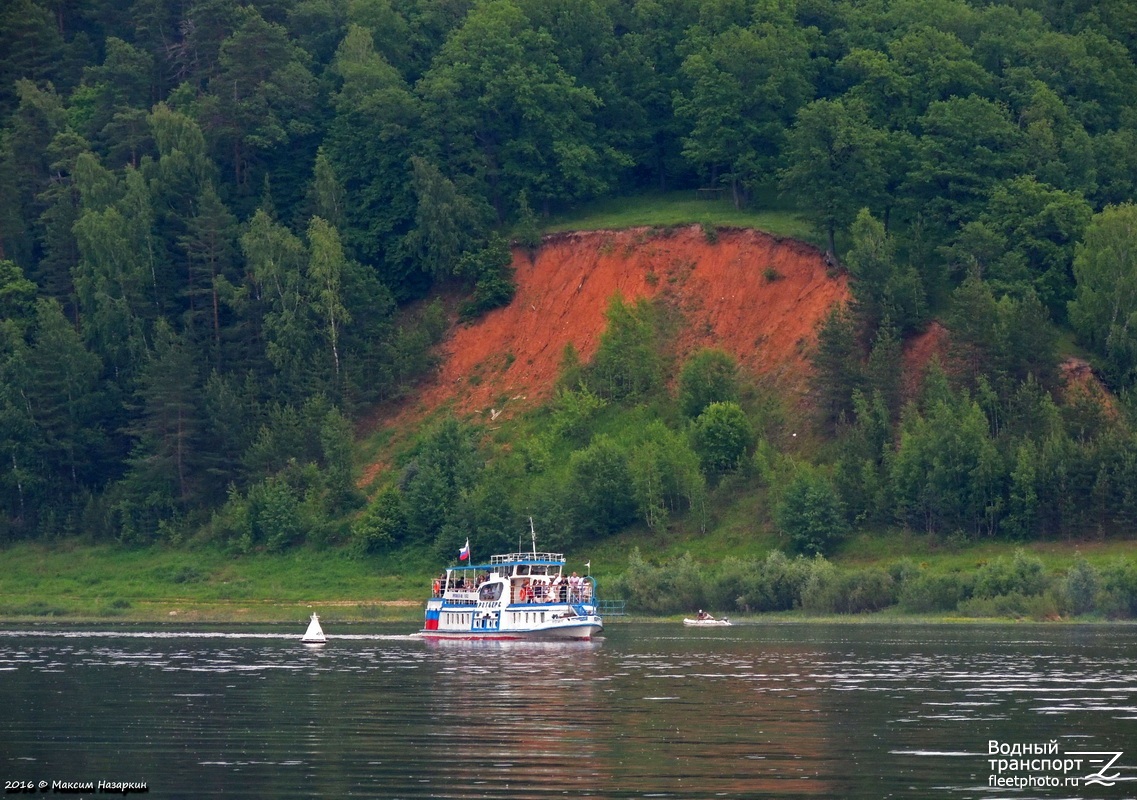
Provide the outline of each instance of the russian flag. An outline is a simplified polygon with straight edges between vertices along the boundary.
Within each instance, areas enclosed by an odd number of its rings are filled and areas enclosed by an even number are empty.
[[[469,558],[470,554],[470,549],[469,540],[467,539],[464,547],[460,549],[459,554],[459,560],[465,560]]]

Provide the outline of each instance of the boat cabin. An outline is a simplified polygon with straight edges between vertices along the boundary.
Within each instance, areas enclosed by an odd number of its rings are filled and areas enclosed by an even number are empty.
[[[594,595],[594,580],[589,576],[582,577],[575,573],[564,575],[564,555],[557,553],[530,552],[499,555],[492,556],[489,565],[450,566],[434,583],[432,595],[457,604],[500,603],[504,595],[507,604],[536,603],[570,603],[589,602]]]

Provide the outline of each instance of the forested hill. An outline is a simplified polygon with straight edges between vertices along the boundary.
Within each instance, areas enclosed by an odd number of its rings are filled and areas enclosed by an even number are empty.
[[[634,525],[716,524],[704,500],[730,473],[750,474],[777,507],[777,525],[807,549],[824,549],[819,532],[898,524],[968,536],[1132,529],[1137,513],[1137,450],[1127,393],[1137,374],[1137,65],[1137,22],[1130,0],[977,2],[946,0],[756,2],[749,0],[214,0],[6,0],[0,13],[0,540],[80,534],[135,543],[209,535],[250,549],[353,538],[366,551],[409,538],[448,548],[473,531],[510,540],[518,519],[534,513],[569,542]],[[825,323],[814,355],[817,447],[807,452],[782,449],[776,415],[723,352],[695,353],[678,382],[666,380],[658,307],[613,305],[594,363],[582,364],[567,352],[549,428],[496,460],[486,441],[455,421],[429,435],[366,509],[353,469],[353,423],[371,407],[399,396],[428,369],[449,321],[437,293],[461,297],[456,313],[469,320],[510,302],[515,289],[509,242],[535,248],[545,217],[599,198],[678,188],[720,190],[740,207],[778,194],[809,217],[852,279],[852,303]],[[901,345],[937,316],[949,331],[942,361],[920,392],[906,395],[897,377]],[[1120,399],[1114,404],[1060,389],[1059,346],[1085,355]],[[593,426],[631,409],[640,409],[619,435]]]

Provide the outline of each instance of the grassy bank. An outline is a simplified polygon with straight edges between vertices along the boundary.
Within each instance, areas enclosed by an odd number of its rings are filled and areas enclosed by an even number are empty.
[[[582,230],[615,230],[643,226],[662,227],[689,224],[701,224],[713,226],[756,228],[778,236],[791,237],[811,241],[817,237],[813,228],[798,212],[785,206],[772,189],[753,199],[745,208],[735,209],[725,192],[721,198],[712,200],[699,199],[693,189],[660,193],[651,193],[600,200],[554,216],[541,229],[546,233]]]
[[[56,618],[73,620],[112,619],[127,621],[280,622],[304,620],[313,609],[330,621],[418,620],[428,569],[410,557],[391,563],[378,575],[374,563],[355,559],[338,550],[301,550],[287,553],[240,556],[212,547],[190,550],[161,547],[126,549],[114,546],[67,543],[60,545],[19,544],[3,549],[4,573],[0,580],[0,620]]]

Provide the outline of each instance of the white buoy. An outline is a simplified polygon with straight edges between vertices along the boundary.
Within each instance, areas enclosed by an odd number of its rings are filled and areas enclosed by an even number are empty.
[[[305,644],[321,645],[326,643],[326,637],[320,625],[317,614],[313,613],[307,630],[301,640]]]

